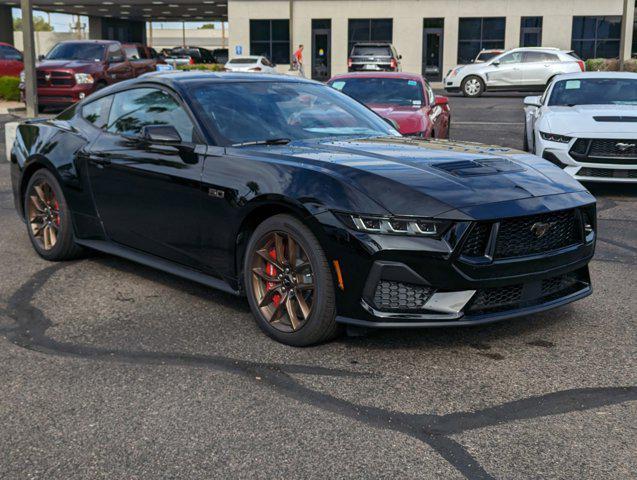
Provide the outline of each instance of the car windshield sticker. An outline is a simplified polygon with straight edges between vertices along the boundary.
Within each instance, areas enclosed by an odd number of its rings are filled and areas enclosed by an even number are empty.
[[[418,83],[414,80],[408,80],[407,84],[410,86],[416,86],[417,84]]]
[[[421,106],[422,104],[421,100],[413,100],[412,103],[413,106]]]
[[[332,87],[337,90],[342,90],[345,85],[346,82],[342,81],[335,81],[334,83],[333,81]]]
[[[565,89],[580,89],[581,82],[578,80],[568,80],[565,85]]]

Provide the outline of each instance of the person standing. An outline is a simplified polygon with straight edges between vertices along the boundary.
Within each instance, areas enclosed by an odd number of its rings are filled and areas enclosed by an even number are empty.
[[[304,48],[304,45],[300,44],[298,48],[294,53],[295,63],[297,64],[299,73],[301,77],[305,78],[304,68],[303,63],[303,57],[302,53]]]

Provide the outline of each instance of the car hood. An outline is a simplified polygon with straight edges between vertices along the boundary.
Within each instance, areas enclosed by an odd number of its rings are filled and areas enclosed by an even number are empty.
[[[285,146],[269,147],[258,147],[259,153],[283,160],[301,161],[305,168],[313,168],[337,177],[365,194],[392,214],[433,217],[452,210],[473,206],[581,191],[586,191],[582,185],[560,169],[541,158],[508,148],[434,140],[412,140],[399,137],[384,137],[375,139],[359,139],[334,141],[294,142]]]
[[[37,69],[49,70],[54,69],[67,69],[75,71],[83,71],[95,68],[101,64],[101,62],[95,61],[69,60],[44,60],[36,65]]]
[[[423,131],[426,127],[426,116],[421,108],[409,106],[397,106],[370,104],[369,107],[381,117],[391,119],[397,123],[401,134],[411,134]]]
[[[587,136],[617,138],[622,138],[629,133],[633,139],[637,134],[637,105],[583,105],[574,107],[560,106],[546,107],[546,111],[543,116],[546,126],[550,133],[560,134],[570,136]]]

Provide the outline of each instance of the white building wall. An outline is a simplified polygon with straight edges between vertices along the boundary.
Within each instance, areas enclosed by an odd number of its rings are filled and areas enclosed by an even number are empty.
[[[542,46],[553,46],[566,49],[571,47],[572,16],[577,15],[623,15],[623,0],[294,0],[291,43],[296,47],[300,42],[306,46],[304,55],[307,75],[311,72],[311,19],[332,19],[332,45],[331,60],[332,74],[342,73],[347,71],[347,58],[348,18],[393,18],[393,42],[403,59],[403,71],[421,72],[423,18],[444,18],[443,72],[456,65],[458,40],[458,21],[460,17],[506,17],[505,48],[512,48],[519,45],[521,16],[543,16]],[[289,19],[290,4],[289,0],[228,0],[229,34],[230,57],[234,56],[236,45],[242,46],[244,55],[249,55],[249,19]],[[277,67],[282,73],[288,70],[288,65]],[[629,39],[632,43],[632,22],[630,20]]]

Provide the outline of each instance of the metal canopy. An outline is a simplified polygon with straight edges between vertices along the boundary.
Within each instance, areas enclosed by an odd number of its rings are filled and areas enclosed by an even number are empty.
[[[61,13],[141,21],[227,21],[227,0],[105,0],[34,0],[32,9],[54,13]],[[2,5],[20,8],[20,0],[0,0],[0,7]]]

